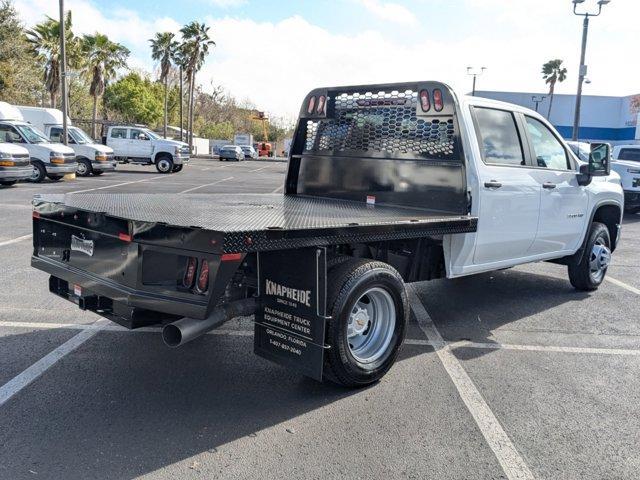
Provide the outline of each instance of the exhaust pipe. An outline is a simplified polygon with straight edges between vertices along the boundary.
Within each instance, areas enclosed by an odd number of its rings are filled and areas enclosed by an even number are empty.
[[[163,339],[166,345],[170,347],[178,347],[202,335],[235,317],[248,316],[254,314],[256,309],[256,300],[252,298],[231,302],[215,309],[208,318],[201,320],[186,317],[164,326],[162,333]]]

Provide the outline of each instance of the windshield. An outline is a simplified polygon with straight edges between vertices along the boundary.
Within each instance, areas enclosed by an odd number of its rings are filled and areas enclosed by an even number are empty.
[[[160,139],[161,137],[157,135],[157,134],[149,130],[144,129],[143,131],[149,136],[149,138],[156,140]]]
[[[46,135],[33,127],[28,125],[16,125],[17,129],[28,142],[33,144],[42,143],[50,143],[50,139],[46,137]]]
[[[73,140],[78,144],[90,144],[94,142],[84,131],[76,127],[69,127],[69,133]]]

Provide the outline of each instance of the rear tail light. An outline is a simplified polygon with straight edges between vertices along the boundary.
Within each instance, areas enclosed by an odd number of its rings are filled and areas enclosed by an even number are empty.
[[[187,263],[183,280],[183,286],[187,288],[191,288],[193,287],[196,274],[197,266],[197,259],[193,257],[188,257]]]
[[[309,100],[307,111],[308,114],[312,114],[314,111],[315,106],[316,102],[316,98],[315,96],[311,96]]]
[[[438,112],[439,112],[443,110],[443,99],[442,92],[440,89],[436,89],[433,91],[433,95],[434,109]]]
[[[430,102],[429,93],[427,90],[421,90],[419,94],[421,108],[423,112],[427,112],[430,110],[431,106]]]
[[[318,102],[317,106],[316,111],[317,114],[321,114],[324,112],[326,97],[323,95],[322,95],[318,98]]]
[[[198,276],[197,285],[197,290],[201,293],[207,292],[209,281],[209,265],[207,260],[203,259],[201,262],[200,272]]]

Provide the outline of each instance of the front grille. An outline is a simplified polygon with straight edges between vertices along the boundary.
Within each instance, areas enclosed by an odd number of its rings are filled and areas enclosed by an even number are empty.
[[[29,154],[13,154],[12,157],[13,162],[16,167],[22,167],[26,166],[30,164],[30,159]]]
[[[417,118],[418,92],[411,90],[401,92],[393,90],[388,92],[340,93],[328,100],[334,102],[334,118],[306,121],[305,153],[326,154],[354,153],[363,156],[377,155],[403,157],[432,158],[440,160],[455,160],[456,126],[452,116]]]

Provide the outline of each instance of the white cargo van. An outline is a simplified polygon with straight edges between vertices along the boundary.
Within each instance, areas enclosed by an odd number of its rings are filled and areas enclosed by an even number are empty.
[[[62,144],[52,142],[43,132],[23,120],[23,116],[17,108],[5,102],[0,102],[0,134],[5,142],[17,144],[27,149],[30,157],[32,168],[30,180],[34,182],[41,182],[46,177],[54,181],[60,180],[66,174],[75,172],[77,167],[74,150]]]
[[[5,142],[3,132],[0,132],[0,186],[9,186],[14,185],[17,181],[22,180],[29,179],[32,172],[32,168],[30,162],[29,151],[22,147]]]
[[[105,172],[115,170],[116,166],[113,149],[109,147],[96,142],[81,129],[72,125],[68,118],[68,145],[74,150],[78,164],[77,171],[78,176],[100,175]],[[25,121],[44,132],[54,142],[63,143],[63,113],[59,109],[22,106],[17,106]]]

